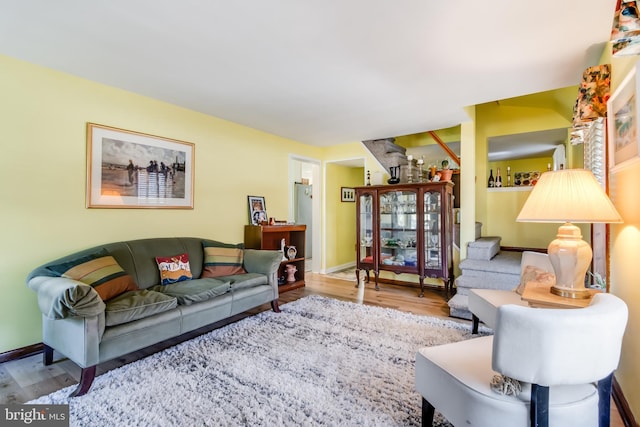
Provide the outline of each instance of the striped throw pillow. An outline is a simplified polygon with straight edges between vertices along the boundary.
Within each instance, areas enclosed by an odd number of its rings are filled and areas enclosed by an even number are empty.
[[[138,287],[132,277],[126,273],[114,258],[106,250],[102,250],[96,253],[91,254],[69,261],[55,265],[48,266],[47,268],[58,276],[80,281],[94,288],[102,300],[106,301],[127,291],[137,290]]]
[[[204,246],[204,268],[201,277],[216,277],[247,273],[243,266],[243,249],[226,247],[210,247]]]

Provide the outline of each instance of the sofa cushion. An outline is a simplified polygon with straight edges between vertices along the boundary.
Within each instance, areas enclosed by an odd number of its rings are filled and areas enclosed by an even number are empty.
[[[239,248],[209,246],[203,242],[204,258],[204,268],[201,277],[216,277],[247,273],[243,266],[243,249]]]
[[[216,279],[221,280],[229,281],[231,290],[235,290],[263,285],[268,284],[268,279],[266,275],[257,273],[246,273],[244,274],[231,275],[225,276],[221,276]]]
[[[213,278],[206,278],[202,279],[197,279],[166,285],[160,285],[149,288],[154,291],[163,293],[170,296],[175,297],[180,305],[188,305],[210,299],[223,294],[230,290],[230,282]]]
[[[145,289],[134,291],[124,293],[106,302],[105,317],[105,326],[112,326],[129,322],[154,315],[174,308],[178,305],[176,298],[166,294]]]
[[[98,294],[104,302],[123,293],[129,291],[137,290],[138,288],[133,278],[125,272],[118,263],[106,250],[103,249],[96,252],[54,265],[49,266],[46,268],[58,276],[77,280],[91,286]]]
[[[191,269],[189,263],[189,258],[187,253],[166,257],[155,257],[160,272],[161,282],[162,285],[166,285],[192,279]]]

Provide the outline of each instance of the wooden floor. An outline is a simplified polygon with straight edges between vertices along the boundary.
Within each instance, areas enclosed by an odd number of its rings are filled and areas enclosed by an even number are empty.
[[[375,291],[373,284],[366,284],[364,293],[358,291],[354,282],[332,278],[325,275],[306,273],[306,287],[280,294],[280,304],[290,302],[308,295],[320,295],[337,299],[396,309],[422,315],[448,317],[449,312],[445,292],[440,288],[427,287],[423,298],[418,298],[419,288],[407,286],[380,284],[380,291]],[[21,359],[0,364],[0,404],[15,403],[23,403],[65,387],[78,384],[80,369],[73,363],[56,355],[52,365],[46,366],[42,365],[42,355],[38,354]],[[144,357],[188,339],[260,311],[270,310],[270,305],[266,304],[254,310],[183,336],[133,353],[100,365],[97,370],[97,375]],[[625,427],[612,401],[611,427]],[[470,324],[467,320],[451,319]]]

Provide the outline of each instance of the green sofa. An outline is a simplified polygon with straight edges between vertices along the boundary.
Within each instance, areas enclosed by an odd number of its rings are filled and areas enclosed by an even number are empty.
[[[279,312],[277,271],[282,258],[281,251],[243,249],[242,245],[231,245],[212,240],[188,237],[145,239],[111,243],[84,250],[48,263],[37,268],[28,275],[27,284],[37,295],[38,304],[42,313],[44,354],[44,365],[52,364],[54,349],[83,368],[78,386],[70,396],[79,396],[87,393],[94,379],[98,364],[197,329],[269,302],[275,312]],[[96,253],[109,256],[98,259],[111,259],[122,276],[111,284],[126,278],[138,290],[127,290],[117,296],[106,299],[95,283],[86,284],[85,278],[74,280],[72,274],[60,273],[61,267],[75,266],[83,260],[99,258]],[[228,248],[240,254],[241,273],[209,277],[201,277],[209,264],[205,248]],[[187,253],[192,278],[164,286],[156,257],[168,257]]]

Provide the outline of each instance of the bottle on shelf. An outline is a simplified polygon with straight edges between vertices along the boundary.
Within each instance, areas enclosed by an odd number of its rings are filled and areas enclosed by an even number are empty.
[[[510,166],[507,166],[507,187],[511,187],[512,186],[511,181],[511,170]]]
[[[496,188],[502,187],[502,180],[500,170],[500,168],[497,168],[497,172],[495,180],[494,185]]]
[[[488,186],[489,188],[493,188],[495,184],[494,178],[493,175],[492,168],[490,171],[490,175],[488,181]]]
[[[407,165],[407,170],[406,174],[407,182],[409,183],[413,183],[414,181],[413,168],[414,170],[413,155],[409,154],[407,157],[408,164]]]

